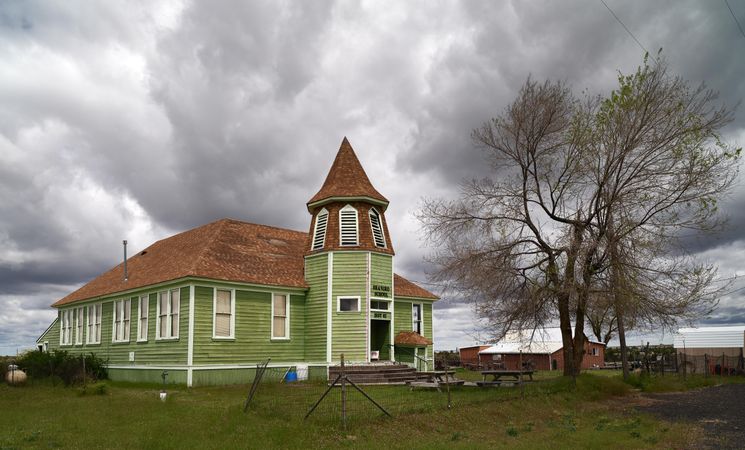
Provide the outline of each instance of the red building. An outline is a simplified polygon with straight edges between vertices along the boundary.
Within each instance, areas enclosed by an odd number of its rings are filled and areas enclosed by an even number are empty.
[[[480,363],[479,358],[479,352],[490,347],[489,345],[478,345],[476,346],[464,347],[459,349],[460,357],[460,362],[462,367],[475,368],[479,367]]]
[[[505,369],[518,370],[520,366],[532,368],[536,370],[564,370],[563,345],[560,329],[556,328],[547,328],[540,330],[532,330],[509,333],[503,340],[492,346],[479,351],[479,362],[482,367],[493,366],[499,366]],[[598,368],[603,366],[605,353],[605,343],[585,339],[585,353],[582,364],[582,369]]]

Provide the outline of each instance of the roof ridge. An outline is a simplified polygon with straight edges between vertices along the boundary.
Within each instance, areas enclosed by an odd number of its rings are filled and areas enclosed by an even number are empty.
[[[307,236],[309,232],[305,231],[294,230],[289,228],[285,228],[278,226],[273,225],[261,224],[253,222],[250,222],[238,219],[228,218],[224,218],[219,221],[227,221],[256,226],[275,229],[277,230],[293,232],[294,233],[302,234]]]
[[[189,269],[192,274],[196,272],[196,269],[201,262],[208,248],[210,248],[216,238],[225,226],[231,219],[224,218],[214,222],[212,222],[218,224],[214,231],[205,242],[204,246],[202,248],[194,259]]]

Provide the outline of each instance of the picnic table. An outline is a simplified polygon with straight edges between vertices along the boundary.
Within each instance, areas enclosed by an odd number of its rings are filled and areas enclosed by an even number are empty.
[[[423,371],[417,372],[418,378],[424,379],[428,382],[446,383],[446,374],[448,381],[452,382],[456,370],[436,370],[434,371]]]
[[[412,391],[415,388],[432,388],[440,391],[440,386],[459,386],[464,384],[464,380],[456,379],[454,378],[455,370],[437,370],[435,371],[427,371],[417,372],[418,380],[407,382],[407,384]]]
[[[482,384],[492,383],[497,384],[501,382],[503,377],[510,377],[516,381],[520,381],[521,377],[527,375],[531,381],[533,380],[532,375],[535,372],[532,370],[513,370],[502,369],[498,370],[486,370],[481,372],[483,379]],[[493,378],[491,382],[487,381],[487,377],[491,375]]]

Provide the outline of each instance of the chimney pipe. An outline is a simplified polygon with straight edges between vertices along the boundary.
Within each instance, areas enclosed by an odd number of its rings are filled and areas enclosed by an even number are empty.
[[[123,240],[124,260],[124,264],[123,269],[124,267],[124,282],[128,281],[127,260],[127,240]]]

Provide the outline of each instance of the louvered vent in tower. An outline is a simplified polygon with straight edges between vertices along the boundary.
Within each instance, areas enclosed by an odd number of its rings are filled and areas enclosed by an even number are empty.
[[[340,232],[340,242],[341,246],[358,246],[358,217],[357,210],[350,205],[348,205],[341,209],[339,214]]]
[[[373,237],[376,246],[384,249],[386,245],[384,235],[382,228],[381,219],[380,215],[375,208],[370,208],[369,213],[370,219]]]
[[[324,208],[317,214],[316,219],[315,227],[313,236],[312,250],[317,250],[323,248],[325,243],[325,238],[328,220],[328,211]]]

